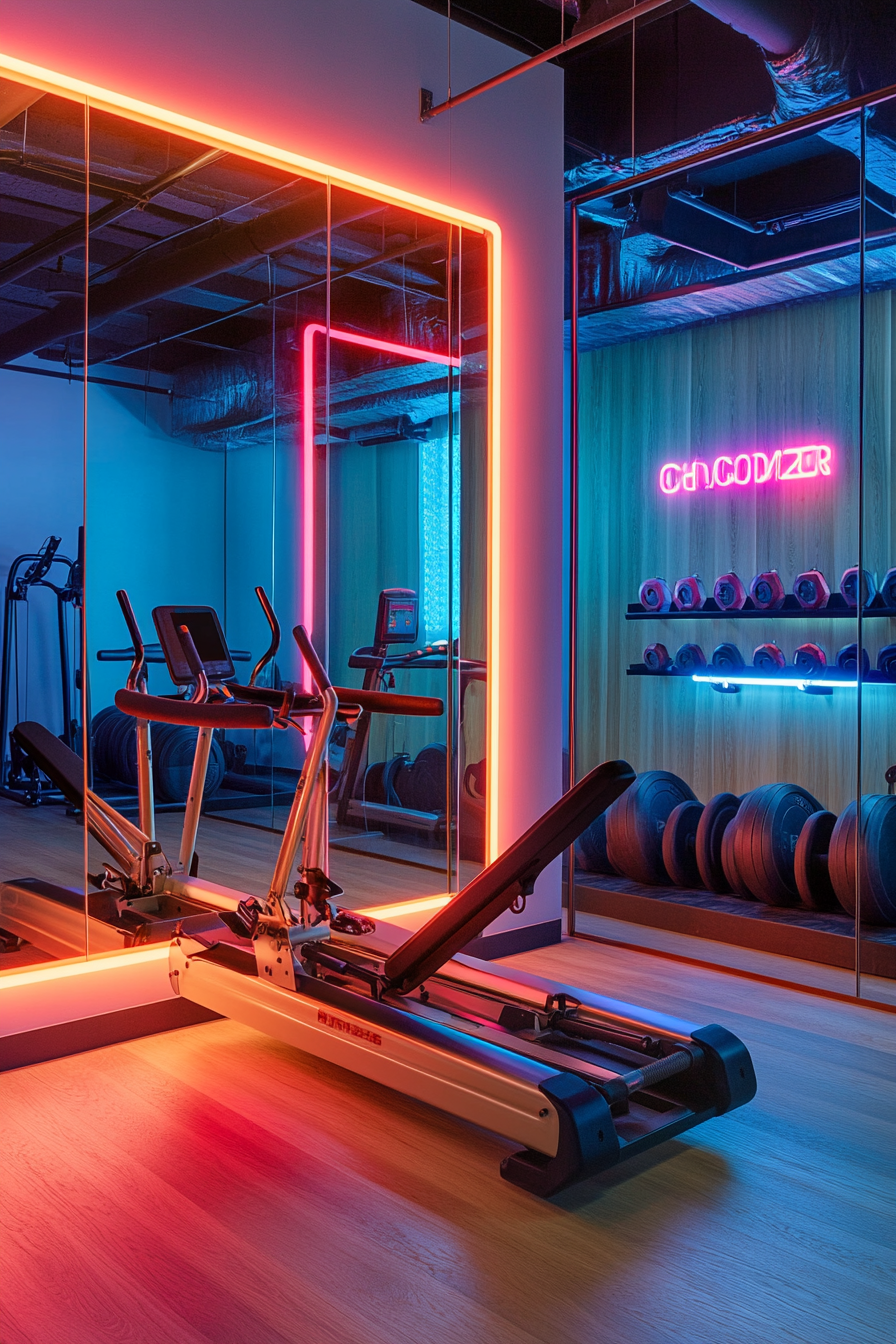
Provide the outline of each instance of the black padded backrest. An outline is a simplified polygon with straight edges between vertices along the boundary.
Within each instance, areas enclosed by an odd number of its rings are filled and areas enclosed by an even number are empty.
[[[84,761],[43,725],[34,721],[22,721],[14,728],[12,734],[17,743],[78,810],[83,810]]]
[[[575,785],[496,860],[475,877],[462,891],[388,958],[384,967],[387,983],[406,994],[442,966],[499,915],[504,912],[550,862],[564,852],[592,822],[632,784],[636,773],[626,761],[618,760],[600,764]]]

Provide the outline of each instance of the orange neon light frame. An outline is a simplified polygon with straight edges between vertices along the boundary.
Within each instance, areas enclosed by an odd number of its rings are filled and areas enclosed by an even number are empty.
[[[314,489],[314,337],[329,335],[330,339],[423,362],[430,362],[456,368],[460,368],[461,360],[458,356],[443,355],[330,327],[320,323],[310,323],[304,328],[303,347],[303,438],[301,474],[302,480],[303,553],[302,574],[302,622],[309,633],[313,628],[315,524]]]
[[[316,180],[356,190],[385,203],[410,207],[444,223],[458,225],[485,236],[488,246],[488,356],[489,378],[488,405],[488,477],[489,485],[487,555],[487,728],[486,863],[498,855],[498,802],[505,784],[502,757],[501,688],[504,671],[502,660],[502,559],[506,543],[501,505],[502,463],[501,418],[502,396],[502,236],[499,224],[484,217],[266,143],[48,69],[0,52],[0,76],[166,131],[188,135],[210,145],[274,167],[296,170]]]

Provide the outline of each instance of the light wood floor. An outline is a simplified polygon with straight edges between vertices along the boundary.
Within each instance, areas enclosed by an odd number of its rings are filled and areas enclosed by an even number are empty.
[[[760,1091],[752,1104],[601,1178],[542,1203],[499,1180],[498,1163],[508,1147],[498,1139],[225,1020],[8,1073],[2,1079],[0,1340],[10,1344],[488,1344],[891,1344],[894,1318],[894,1041],[892,1016],[591,943],[567,943],[512,959],[511,963],[697,1020],[722,1022],[743,1037],[755,1057]]]

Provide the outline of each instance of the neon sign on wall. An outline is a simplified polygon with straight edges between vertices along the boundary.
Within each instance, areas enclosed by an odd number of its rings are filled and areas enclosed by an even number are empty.
[[[682,491],[690,493],[707,490],[829,477],[832,471],[833,449],[826,445],[811,445],[776,450],[770,454],[759,451],[732,456],[720,455],[712,463],[698,459],[683,463],[666,462],[659,471],[659,489],[666,495],[674,495]]]

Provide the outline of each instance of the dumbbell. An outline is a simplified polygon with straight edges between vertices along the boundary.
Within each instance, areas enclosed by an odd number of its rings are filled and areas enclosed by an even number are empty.
[[[824,669],[827,665],[827,659],[824,649],[819,645],[812,643],[804,643],[797,648],[794,655],[794,665],[797,670],[807,675],[812,675]]]
[[[849,607],[858,608],[858,595],[860,583],[858,567],[850,567],[844,571],[840,583],[840,592]],[[876,585],[874,577],[870,571],[863,569],[861,582],[862,592],[862,605],[864,609],[870,605],[876,595]]]
[[[658,577],[646,580],[641,585],[639,591],[639,601],[646,610],[659,613],[669,612],[672,605],[672,591],[664,579]]]
[[[703,607],[706,599],[705,590],[701,580],[697,574],[677,580],[673,595],[673,604],[678,610],[685,611],[699,610]]]
[[[841,648],[838,652],[836,659],[836,668],[857,675],[859,659],[857,643],[852,643]],[[870,672],[870,659],[867,649],[863,648],[861,657],[863,678]]]
[[[877,670],[891,680],[896,680],[896,644],[890,644],[883,647],[878,654],[877,663]]]
[[[695,795],[686,782],[670,772],[655,770],[639,774],[634,781],[606,811],[606,856],[613,868],[635,881],[655,885],[667,885],[670,879],[663,860],[663,835],[669,816],[681,802],[695,800]]]
[[[734,673],[742,671],[745,666],[743,658],[737,646],[731,643],[722,643],[714,650],[711,661],[712,667],[722,672]]]
[[[714,585],[713,596],[718,607],[723,610],[741,610],[745,603],[747,594],[743,583],[736,573],[731,572],[720,576]]]
[[[838,903],[850,916],[856,914],[856,803],[852,801],[838,818],[828,811],[820,810],[810,816],[799,834],[794,853],[795,882],[803,905],[810,909],[821,910],[835,908]],[[860,882],[859,905],[861,922],[874,925],[896,925],[896,795],[864,795],[862,802],[862,825],[860,845]]]
[[[891,568],[884,577],[881,583],[879,591],[884,603],[888,608],[896,610],[896,568]]]
[[[811,570],[798,575],[794,583],[793,592],[800,606],[805,609],[812,610],[823,608],[827,605],[830,595],[830,589],[822,573],[816,570]]]
[[[723,834],[721,854],[723,872],[732,890],[746,898],[754,898],[774,906],[794,905],[801,899],[795,876],[794,854],[801,832],[812,815],[823,810],[821,804],[805,789],[789,783],[776,783],[758,787],[745,796]]]
[[[677,651],[674,660],[674,665],[677,671],[691,674],[700,671],[706,667],[706,658],[701,647],[695,644],[682,644]]]
[[[752,581],[750,589],[750,595],[754,604],[758,609],[767,610],[778,609],[783,605],[785,594],[783,583],[777,571],[767,571],[756,575]]]
[[[650,671],[657,672],[666,672],[672,668],[673,660],[666,646],[661,643],[653,643],[644,648],[643,662]]]
[[[786,658],[782,650],[775,643],[764,643],[756,647],[753,654],[753,667],[758,670],[772,672],[782,670],[786,665]]]

